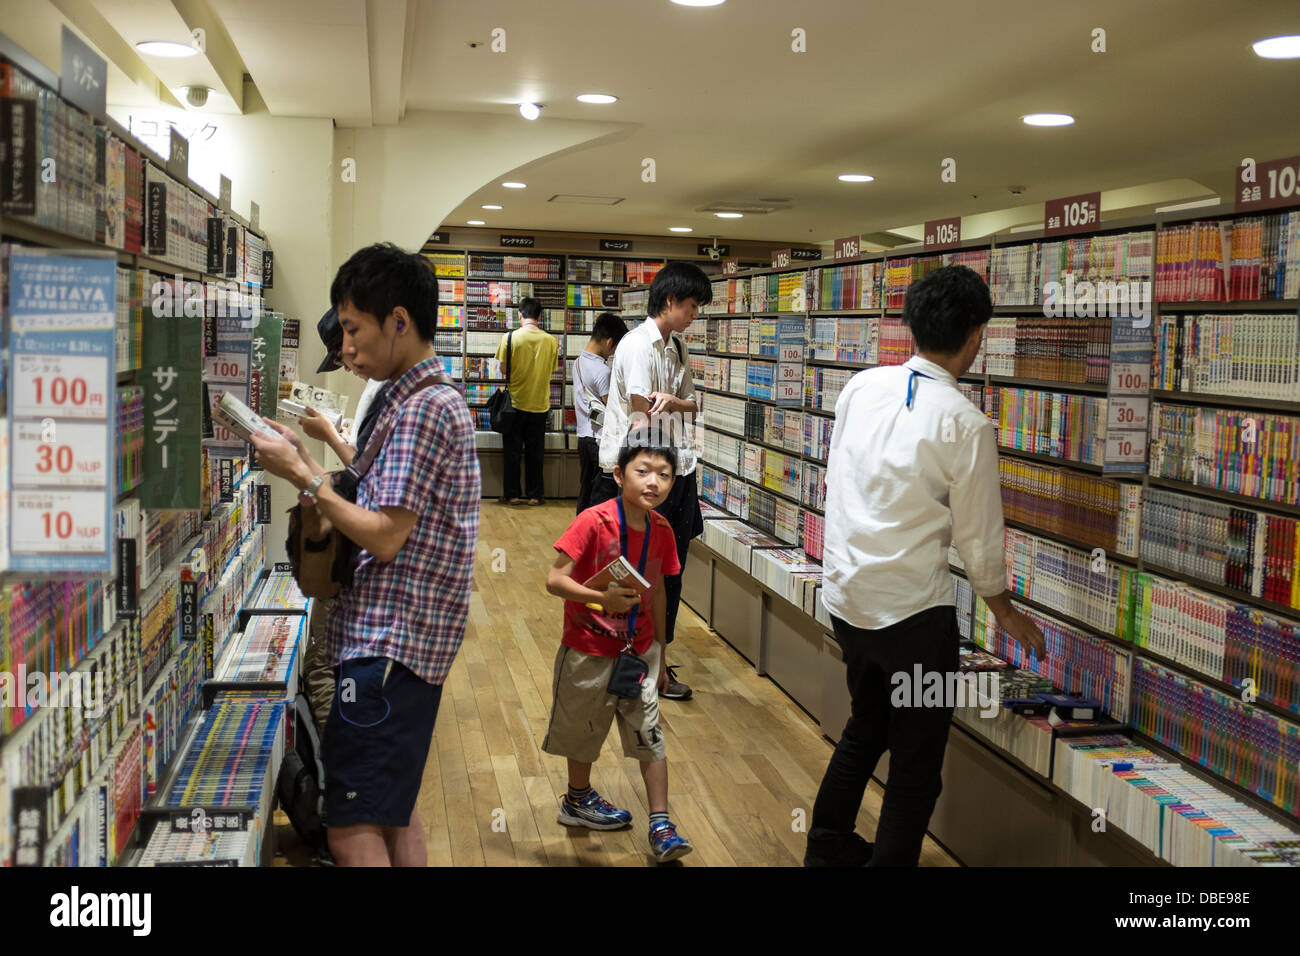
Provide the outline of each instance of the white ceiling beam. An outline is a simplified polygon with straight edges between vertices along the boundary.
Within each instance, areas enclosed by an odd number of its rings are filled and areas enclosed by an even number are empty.
[[[232,99],[240,112],[244,111],[244,89],[243,76],[247,71],[235,45],[221,21],[205,0],[170,0],[192,34],[195,29],[203,29],[204,46],[202,53],[218,77],[223,93]]]
[[[373,125],[391,126],[397,124],[403,112],[403,90],[404,66],[408,41],[407,27],[410,16],[408,0],[366,0],[366,28],[371,86],[371,120]]]
[[[50,0],[52,6],[58,10],[83,37],[97,49],[133,83],[140,87],[156,92],[157,97],[161,104],[177,108],[183,108],[160,78],[148,66],[135,50],[100,13],[89,0]]]

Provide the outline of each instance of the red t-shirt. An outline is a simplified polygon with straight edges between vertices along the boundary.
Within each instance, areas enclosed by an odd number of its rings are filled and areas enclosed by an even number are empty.
[[[620,555],[618,499],[611,499],[583,511],[554,545],[555,549],[571,557],[576,562],[571,577],[581,585]],[[626,642],[629,615],[608,613],[590,608],[582,603],[566,600],[562,644],[591,655],[613,657],[619,654]],[[662,585],[662,576],[681,573],[674,534],[668,520],[656,512],[650,512],[651,538],[643,576],[653,587],[643,596],[637,616],[633,651],[644,654],[654,640],[652,597]],[[640,558],[644,534],[644,524],[634,528],[629,523],[627,557],[634,568]]]

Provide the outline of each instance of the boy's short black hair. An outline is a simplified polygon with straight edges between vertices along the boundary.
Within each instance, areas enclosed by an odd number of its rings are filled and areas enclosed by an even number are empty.
[[[675,475],[678,463],[678,458],[676,449],[670,446],[655,446],[626,444],[620,449],[617,461],[617,467],[621,470],[625,470],[630,463],[641,453],[666,459]]]
[[[987,323],[992,315],[991,295],[985,282],[970,268],[958,265],[942,267],[926,275],[911,285],[906,294],[902,320],[911,330],[919,349],[952,356],[961,350],[973,330]]]
[[[526,297],[520,302],[519,307],[521,315],[525,318],[532,319],[536,319],[540,317],[542,309],[542,305],[538,299],[533,297]]]
[[[434,272],[423,256],[407,252],[389,242],[375,244],[358,250],[338,270],[330,289],[331,303],[336,309],[348,301],[357,310],[374,316],[382,327],[396,307],[403,306],[410,316],[421,339],[427,342],[434,341],[438,300],[438,286]]]
[[[680,303],[693,298],[697,305],[702,307],[712,302],[712,290],[709,278],[698,266],[688,262],[674,261],[666,264],[656,275],[649,290],[647,312],[648,317],[657,316],[667,304],[669,297]]]
[[[620,340],[627,332],[627,327],[624,320],[611,312],[606,311],[601,313],[594,322],[591,338],[598,342],[612,341],[616,347]]]

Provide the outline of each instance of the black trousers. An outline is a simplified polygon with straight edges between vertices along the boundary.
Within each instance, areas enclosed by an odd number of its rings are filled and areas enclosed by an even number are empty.
[[[506,498],[544,499],[543,472],[543,455],[548,412],[525,412],[517,411],[514,425],[510,432],[503,437],[504,467],[503,491]],[[520,464],[521,450],[524,461],[525,484],[524,495],[520,490]]]
[[[667,518],[673,528],[680,566],[684,569],[691,539],[703,533],[703,521],[699,506],[695,474],[677,477],[667,497],[655,510]],[[666,603],[666,643],[671,643],[674,637],[675,623],[681,599],[682,582],[680,574],[664,576]],[[602,503],[620,494],[620,490],[610,474],[601,472],[594,483],[590,506]]]
[[[580,513],[598,501],[593,501],[594,482],[601,473],[598,461],[599,445],[595,437],[579,437],[578,442],[578,454],[580,466],[580,486],[576,512]]]
[[[923,674],[933,672],[946,676],[957,671],[959,634],[953,606],[930,608],[888,627],[876,630],[858,629],[832,615],[834,634],[843,651],[852,701],[851,714],[833,754],[816,798],[809,835],[809,848],[833,860],[853,832],[865,789],[880,757],[887,749],[890,754],[889,773],[874,842],[871,866],[915,866],[918,862],[927,825],[942,787],[941,771],[953,710],[950,700],[939,706],[894,706],[890,699],[900,685],[892,676],[906,673],[908,693],[903,699],[912,704],[910,688],[918,664]]]

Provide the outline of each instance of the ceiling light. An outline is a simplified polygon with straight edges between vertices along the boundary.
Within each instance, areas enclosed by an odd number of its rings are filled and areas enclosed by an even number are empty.
[[[541,108],[538,104],[528,102],[519,104],[519,112],[522,117],[528,120],[535,120],[540,116]]]
[[[874,177],[866,174],[842,174],[837,177],[840,181],[849,182],[869,182],[874,181]]]
[[[706,7],[719,5],[726,0],[671,0],[674,4],[693,7]]]
[[[480,207],[486,210],[499,210],[503,209],[503,205],[493,204],[485,204]]]
[[[692,227],[673,226],[675,227],[670,227],[670,232],[681,233],[688,233],[693,231]]]
[[[170,41],[141,41],[136,44],[136,49],[141,53],[154,56],[173,58],[181,58],[196,55],[199,51],[190,44]]]
[[[501,184],[504,188],[519,189],[526,188],[526,184],[521,182],[504,182]]]
[[[585,93],[577,96],[577,100],[584,103],[595,104],[611,104],[617,101],[617,97],[609,94],[597,93]]]
[[[473,226],[481,226],[485,225],[485,221],[481,220],[467,220],[466,224]]]
[[[738,212],[719,212],[715,214],[717,218],[734,219],[743,218],[743,214]]]
[[[1260,57],[1274,59],[1300,58],[1300,35],[1283,35],[1255,41],[1252,45],[1255,53]]]
[[[1022,121],[1027,125],[1044,127],[1063,126],[1072,125],[1075,121],[1072,115],[1057,113],[1036,113],[1022,116]]]

